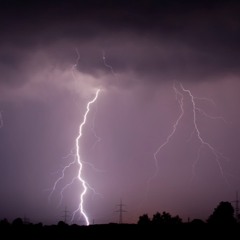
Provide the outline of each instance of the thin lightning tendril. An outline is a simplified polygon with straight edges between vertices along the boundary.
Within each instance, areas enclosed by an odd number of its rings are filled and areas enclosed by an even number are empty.
[[[92,124],[92,128],[91,129],[95,138],[96,138],[96,140],[93,145],[91,149],[94,149],[98,143],[100,143],[102,139],[100,139],[102,138],[98,136],[95,130],[95,115],[93,118]]]
[[[50,202],[53,192],[55,191],[58,184],[63,178],[64,180],[66,170],[70,168],[73,164],[75,164],[76,161],[75,160],[73,161],[63,168],[61,176],[56,180],[53,187],[51,192],[50,193],[48,198],[49,202]]]
[[[78,49],[75,49],[77,56],[76,62],[72,67],[72,71],[71,71],[73,79],[76,81],[75,71],[78,65],[78,63],[80,59],[80,55],[78,51]]]
[[[88,165],[90,168],[96,172],[100,172],[99,173],[101,172],[102,173],[107,171],[100,169],[96,167],[95,166],[95,165],[89,162],[83,161],[82,159],[82,163],[84,163],[84,165]]]
[[[224,176],[224,172],[221,164],[220,159],[225,159],[227,158],[223,156],[223,154],[216,150],[210,143],[203,139],[200,132],[197,122],[197,112],[201,113],[203,115],[208,118],[216,120],[217,119],[223,120],[226,124],[228,122],[222,117],[215,117],[211,116],[204,111],[198,107],[196,105],[196,100],[202,100],[210,102],[214,104],[213,100],[206,98],[202,98],[194,97],[191,92],[190,90],[184,88],[182,84],[180,82],[178,88],[176,87],[176,83],[174,83],[173,88],[178,102],[181,110],[179,115],[173,126],[171,133],[167,136],[166,140],[158,147],[153,156],[154,157],[155,167],[155,171],[154,175],[150,178],[149,182],[154,178],[156,177],[159,171],[159,166],[158,159],[157,157],[161,150],[169,143],[171,139],[174,135],[181,120],[185,112],[184,111],[184,106],[183,101],[185,98],[185,93],[189,96],[192,107],[193,121],[194,130],[193,130],[189,139],[190,140],[195,133],[197,138],[200,143],[200,148],[199,146],[197,157],[193,164],[192,169],[193,175],[195,172],[195,167],[198,162],[200,159],[200,152],[204,146],[210,150],[210,151],[214,156],[220,172],[222,177],[226,179]]]
[[[205,101],[210,103],[215,106],[216,106],[216,104],[212,99],[201,97],[195,97],[194,95],[194,100]]]
[[[212,116],[208,114],[203,110],[202,109],[195,106],[195,110],[197,111],[206,117],[213,120],[221,120],[225,123],[227,124],[228,123],[226,119],[224,117],[220,116]]]
[[[65,185],[62,189],[60,193],[60,200],[58,206],[59,208],[61,206],[63,198],[63,194],[65,190],[73,184],[77,179],[77,177],[74,177],[71,182]]]
[[[111,73],[115,76],[115,71],[114,73],[113,67],[106,62],[106,57],[104,49],[102,52],[102,59],[105,66],[110,69]]]
[[[174,83],[173,87],[175,94],[177,102],[178,101],[180,108],[180,113],[177,119],[173,125],[172,131],[167,137],[164,143],[161,144],[158,148],[154,154],[155,167],[156,167],[155,173],[150,180],[150,181],[157,176],[157,175],[159,171],[159,166],[157,156],[162,149],[167,145],[173,136],[176,131],[178,125],[184,114],[183,101],[183,97],[182,93],[179,92]]]
[[[180,82],[180,87],[182,90],[184,92],[188,94],[191,100],[193,115],[194,132],[196,133],[197,138],[201,144],[200,148],[202,146],[203,146],[207,147],[212,153],[215,157],[215,160],[217,164],[221,174],[224,178],[224,172],[222,166],[220,162],[220,158],[224,158],[222,154],[223,153],[218,152],[213,146],[202,138],[200,131],[198,127],[197,122],[196,112],[200,110],[196,107],[195,99],[194,101],[194,97],[192,94],[190,90],[184,88],[182,84]],[[199,154],[197,158],[198,160],[199,158]],[[200,154],[200,151],[199,152]],[[196,162],[195,163],[196,165]]]

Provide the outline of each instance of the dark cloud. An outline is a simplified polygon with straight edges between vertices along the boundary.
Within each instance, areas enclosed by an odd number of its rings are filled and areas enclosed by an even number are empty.
[[[152,78],[156,83],[177,78],[181,80],[198,81],[216,79],[220,76],[238,73],[239,53],[238,55],[240,37],[239,32],[240,25],[239,16],[240,4],[234,1],[198,1],[194,2],[184,1],[137,1],[123,2],[116,5],[107,1],[103,3],[92,1],[85,3],[78,1],[52,1],[48,2],[30,1],[24,1],[20,4],[16,1],[3,1],[1,11],[1,52],[0,61],[2,74],[0,82],[11,83],[15,75],[18,75],[18,83],[26,79],[22,70],[39,50],[45,52],[54,64],[70,64],[74,61],[73,50],[78,47],[81,57],[81,63],[78,70],[91,74],[105,69],[101,61],[103,49],[107,54],[107,60],[114,68],[117,73],[126,72],[130,70],[136,72],[142,78]],[[10,49],[10,53],[4,49]]]

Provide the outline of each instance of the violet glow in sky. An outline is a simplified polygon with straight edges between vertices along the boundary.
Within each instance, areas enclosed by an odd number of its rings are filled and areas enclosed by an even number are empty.
[[[128,211],[124,216],[125,222],[136,222],[139,215],[147,212],[150,216],[157,211],[167,211],[174,215],[179,214],[185,221],[187,217],[206,219],[220,201],[234,201],[235,191],[239,190],[240,154],[239,148],[240,136],[239,126],[240,116],[238,105],[240,101],[239,64],[240,21],[239,16],[240,5],[234,1],[190,1],[127,1],[115,6],[109,3],[69,1],[53,1],[46,3],[35,1],[1,1],[0,24],[0,109],[2,121],[0,131],[0,218],[6,217],[10,219],[26,216],[35,222],[54,223],[60,220],[65,206],[73,212],[78,205],[80,184],[76,182],[64,192],[62,203],[58,209],[61,188],[71,181],[77,170],[73,167],[66,172],[66,178],[59,184],[49,204],[48,197],[55,181],[61,174],[62,168],[73,160],[72,151],[77,137],[79,124],[83,119],[87,102],[92,99],[97,88],[101,88],[101,93],[96,104],[91,107],[81,141],[82,159],[86,162],[83,174],[87,182],[98,192],[88,191],[85,207],[90,219],[98,223],[117,221],[116,205],[122,199]],[[191,98],[178,87],[178,91],[183,95],[184,114],[181,118],[174,134],[167,145],[157,153],[158,171],[155,177],[156,167],[154,152],[165,142],[181,112],[180,95],[176,96],[173,86],[174,82],[180,83],[196,97],[197,107],[205,112],[196,112],[197,122],[202,138],[225,156],[220,159],[221,171],[213,153],[203,146],[199,151],[200,144],[193,132],[194,128]],[[77,58],[76,49],[78,49],[79,58],[73,74],[73,68]],[[210,119],[207,115],[222,118]]]

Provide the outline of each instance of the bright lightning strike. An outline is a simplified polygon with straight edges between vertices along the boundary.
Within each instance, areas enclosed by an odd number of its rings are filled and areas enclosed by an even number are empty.
[[[80,149],[79,142],[82,136],[82,131],[83,127],[87,121],[87,117],[90,110],[90,105],[94,103],[97,99],[100,91],[100,89],[97,89],[94,98],[90,101],[88,102],[85,114],[84,115],[83,120],[79,127],[79,133],[75,141],[76,152],[77,162],[79,166],[78,176],[77,177],[81,183],[83,187],[83,190],[80,195],[80,201],[79,206],[74,212],[72,218],[72,222],[74,218],[76,213],[79,212],[83,215],[84,219],[85,219],[86,225],[89,225],[89,220],[87,215],[84,209],[84,197],[88,189],[88,185],[82,176],[83,165],[80,154]]]
[[[84,209],[84,196],[86,195],[88,188],[96,194],[98,194],[86,181],[83,177],[82,174],[83,168],[83,164],[87,164],[94,168],[96,170],[92,164],[85,162],[81,159],[80,148],[80,142],[83,132],[83,128],[84,126],[87,122],[87,117],[89,113],[90,110],[90,106],[95,102],[96,102],[99,95],[100,89],[97,89],[95,93],[94,98],[87,103],[86,110],[83,117],[83,121],[81,122],[79,126],[78,135],[75,140],[75,151],[77,152],[69,154],[74,156],[74,160],[64,167],[61,173],[61,175],[55,182],[51,192],[49,196],[49,202],[51,198],[53,193],[56,189],[58,184],[65,178],[65,174],[68,169],[77,164],[78,170],[77,176],[74,177],[71,182],[67,183],[61,190],[60,195],[60,200],[58,206],[60,206],[62,202],[63,196],[64,191],[76,181],[78,180],[81,184],[83,189],[80,194],[80,199],[78,208],[74,211],[72,217],[71,221],[73,221],[75,217],[75,215],[79,212],[84,218],[86,225],[89,225],[89,220],[86,212]]]
[[[80,142],[83,132],[83,127],[87,122],[87,118],[90,110],[90,106],[97,101],[101,89],[96,89],[93,99],[88,102],[86,106],[86,110],[83,117],[83,121],[79,124],[78,134],[75,140],[75,147],[67,157],[72,156],[74,157],[74,160],[64,167],[61,172],[61,176],[56,180],[53,186],[52,190],[49,195],[49,202],[52,196],[58,185],[64,179],[68,169],[75,167],[78,169],[77,175],[72,178],[72,180],[63,187],[60,192],[60,200],[58,206],[58,208],[61,204],[63,199],[63,194],[65,190],[69,187],[76,181],[80,182],[82,186],[82,191],[80,192],[78,208],[73,212],[71,222],[74,220],[76,214],[78,213],[83,216],[86,225],[89,225],[89,219],[85,210],[84,209],[84,198],[88,190],[94,191],[94,194],[99,194],[87,183],[82,174],[83,170],[83,165],[88,165],[96,171],[103,172],[102,170],[96,169],[94,165],[88,162],[81,159],[80,150]],[[75,63],[72,67],[71,71],[74,81],[77,82],[77,78],[75,73],[80,57],[78,49],[76,49],[77,58]],[[97,140],[97,141],[94,146],[102,139],[98,137],[94,130],[95,117],[94,116],[92,131]],[[105,57],[103,57],[105,66],[110,67],[113,73],[111,66],[107,65],[105,61]]]

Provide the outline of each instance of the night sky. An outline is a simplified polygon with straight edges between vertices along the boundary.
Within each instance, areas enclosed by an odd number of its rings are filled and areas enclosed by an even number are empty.
[[[85,196],[84,207],[92,223],[118,222],[117,204],[122,200],[125,205],[124,222],[137,222],[139,216],[147,212],[151,218],[153,213],[166,211],[174,215],[179,214],[183,220],[198,218],[206,220],[220,201],[234,201],[236,191],[240,190],[240,114],[239,110],[240,96],[240,3],[236,1],[179,1],[175,0],[155,1],[151,0],[131,1],[50,1],[34,1],[0,0],[0,219],[5,218],[28,217],[32,222],[55,223],[62,219],[65,206],[69,212],[69,221],[73,212],[78,206],[82,185],[77,181],[64,191],[61,205],[61,189],[77,175],[78,165],[72,165],[49,198],[54,183],[61,175],[63,168],[74,160],[75,140],[88,103],[94,96],[97,88],[101,89],[98,99],[91,107],[80,143],[81,158],[83,162],[83,177],[96,192],[89,190]],[[83,224],[83,218],[78,214],[73,222]]]

